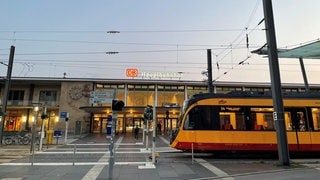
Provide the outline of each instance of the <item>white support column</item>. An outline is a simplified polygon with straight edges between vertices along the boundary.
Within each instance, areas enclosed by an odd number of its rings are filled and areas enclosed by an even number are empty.
[[[65,135],[64,144],[67,144],[68,128],[69,118],[69,113],[67,113],[67,116],[65,120],[66,122]]]
[[[39,151],[42,151],[43,142],[44,138],[44,133],[45,121],[46,117],[42,117],[47,114],[46,113],[47,109],[45,105],[43,106],[43,110],[42,114],[43,113],[41,117],[41,131],[40,140],[39,147]]]
[[[157,86],[157,84],[155,88],[155,93],[153,109],[153,131],[152,148],[152,163],[155,164],[156,162],[155,154],[156,152],[156,126],[157,128],[156,124],[157,118],[156,108],[158,100],[157,95],[158,95]]]

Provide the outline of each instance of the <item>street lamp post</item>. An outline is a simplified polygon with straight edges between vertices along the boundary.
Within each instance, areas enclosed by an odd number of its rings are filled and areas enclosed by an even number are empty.
[[[2,143],[4,127],[5,116],[6,116],[7,101],[9,94],[11,83],[11,78],[13,63],[15,50],[15,46],[11,46],[9,58],[9,62],[7,70],[7,75],[5,81],[5,86],[3,95],[2,108],[1,112],[0,113],[1,117],[0,122],[0,146]]]
[[[34,115],[32,129],[32,133],[31,146],[31,150],[32,154],[34,154],[35,144],[36,128],[37,119],[38,115],[39,107],[40,106],[36,105],[33,110],[34,110]]]

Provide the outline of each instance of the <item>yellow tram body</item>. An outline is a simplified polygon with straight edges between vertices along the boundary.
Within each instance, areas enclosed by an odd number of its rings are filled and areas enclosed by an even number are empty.
[[[182,109],[181,116],[179,120],[179,127],[174,134],[172,138],[171,147],[184,150],[192,150],[190,149],[205,151],[223,151],[227,150],[236,151],[277,151],[277,140],[273,114],[273,102],[270,95],[252,94],[238,95],[216,95],[200,94],[187,101]],[[284,121],[287,133],[288,147],[290,151],[320,151],[320,96],[316,95],[300,95],[292,95],[283,99],[284,111]],[[305,119],[298,121],[298,116]],[[227,121],[230,125],[224,125]]]

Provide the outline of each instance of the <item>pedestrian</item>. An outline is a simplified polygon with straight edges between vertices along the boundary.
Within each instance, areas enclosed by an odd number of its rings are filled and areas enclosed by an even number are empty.
[[[157,131],[159,135],[163,134],[161,132],[161,124],[162,123],[158,122],[157,127],[158,131]]]
[[[137,141],[138,139],[139,129],[138,125],[137,125],[134,130],[134,136]]]

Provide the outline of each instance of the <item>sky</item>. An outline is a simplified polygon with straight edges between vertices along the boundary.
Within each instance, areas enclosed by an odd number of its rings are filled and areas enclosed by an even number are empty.
[[[254,82],[270,82],[270,72],[267,58],[250,53],[266,44],[265,26],[264,22],[258,24],[263,18],[263,5],[262,0],[197,0],[141,0],[137,1],[129,0],[57,0],[53,1],[31,0],[26,1],[16,0],[1,0],[0,5],[0,76],[6,76],[8,60],[11,46],[15,46],[15,52],[12,76],[19,77],[61,77],[80,78],[129,79],[134,78],[126,76],[126,69],[134,69],[138,71],[138,76],[134,79],[173,79],[201,81],[207,78],[205,74],[207,67],[207,49],[211,49],[213,77],[213,81]],[[276,1],[272,0],[277,43],[277,48],[290,48],[319,39],[320,25],[317,20],[320,16],[320,1],[312,0],[286,0]],[[279,59],[281,83],[303,83],[300,67],[298,59],[285,59]],[[309,84],[318,84],[320,60],[304,59]],[[179,77],[151,77],[146,75],[179,74]]]

